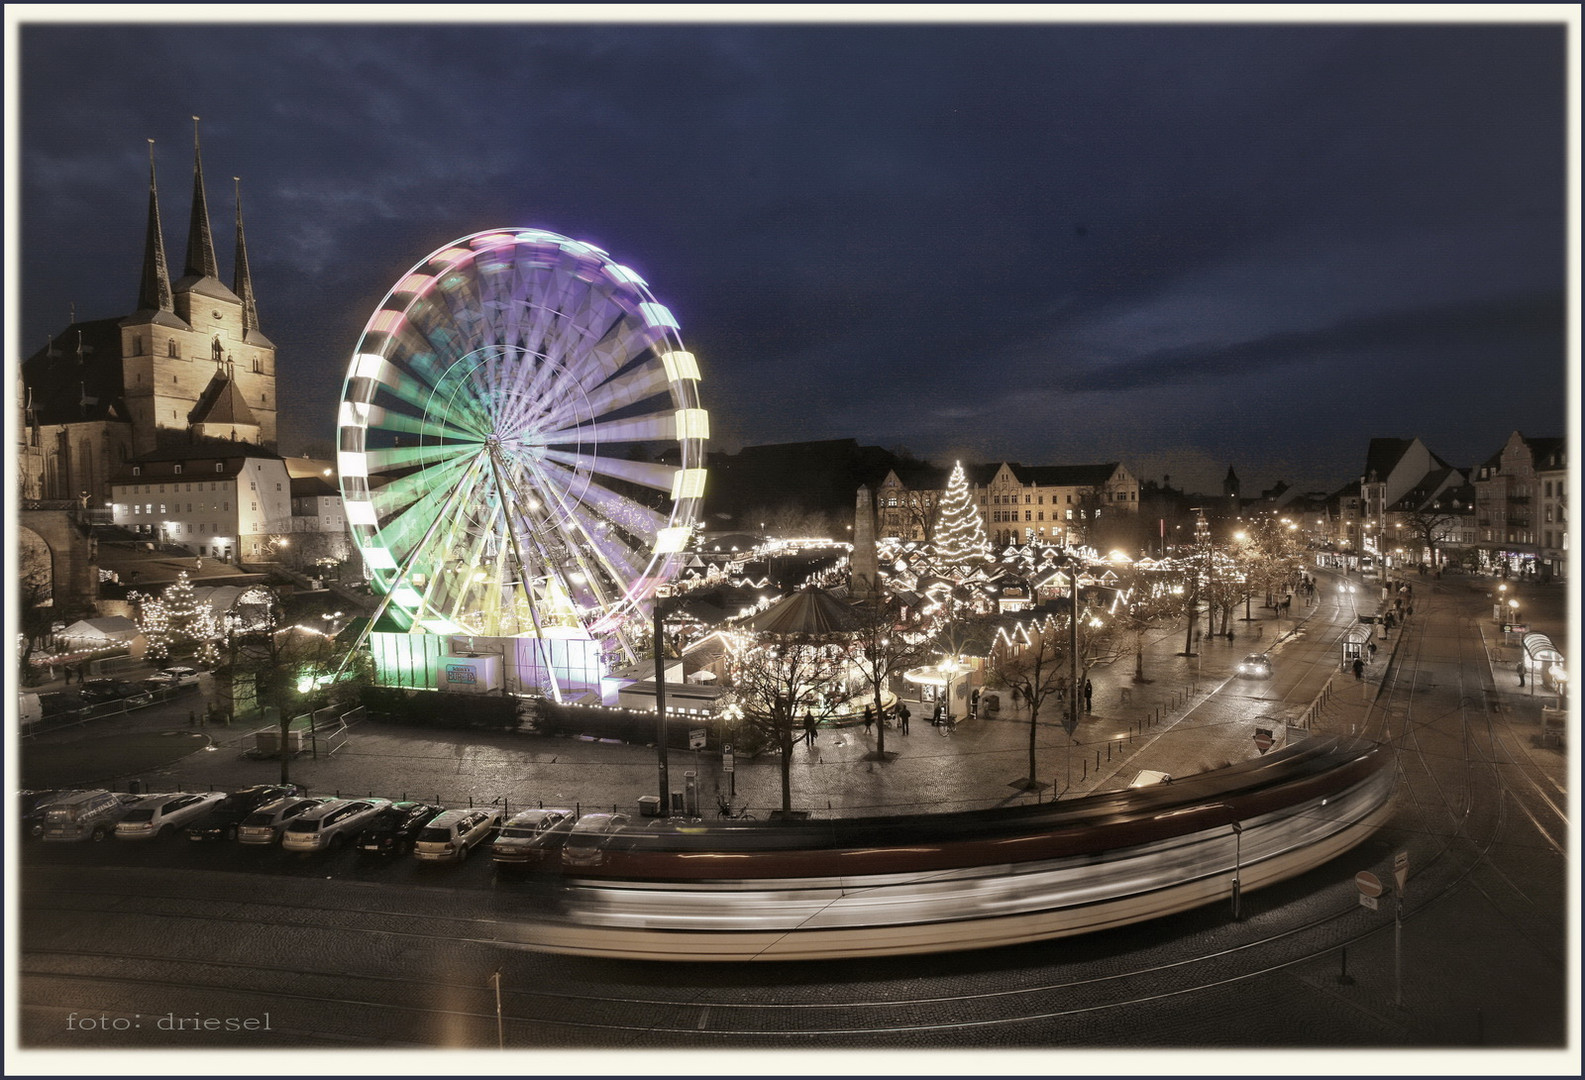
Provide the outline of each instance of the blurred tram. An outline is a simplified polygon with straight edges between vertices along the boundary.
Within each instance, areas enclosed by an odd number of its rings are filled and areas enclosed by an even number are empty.
[[[1155,918],[1232,897],[1235,883],[1243,893],[1311,870],[1362,842],[1389,819],[1394,786],[1389,751],[1376,743],[1344,737],[1315,737],[1244,763],[1158,785],[1058,802],[958,813],[794,822],[653,823],[626,827],[611,837],[596,862],[568,870],[560,894],[560,918],[520,926],[521,941],[531,947],[573,954],[671,960],[807,959],[934,952],[991,947],[1079,934]]]

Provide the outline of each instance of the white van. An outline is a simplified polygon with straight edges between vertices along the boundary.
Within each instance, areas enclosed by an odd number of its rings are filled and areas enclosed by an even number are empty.
[[[128,802],[113,792],[101,789],[73,792],[43,808],[42,837],[45,841],[63,842],[90,839],[100,842],[113,833],[128,809]]]

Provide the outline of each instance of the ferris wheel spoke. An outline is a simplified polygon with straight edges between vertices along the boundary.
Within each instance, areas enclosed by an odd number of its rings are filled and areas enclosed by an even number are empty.
[[[670,381],[664,367],[658,363],[646,363],[610,380],[588,392],[583,399],[584,406],[593,417],[607,415],[617,410],[635,406],[669,391]],[[568,396],[560,400],[550,401],[540,419],[541,425],[550,426],[575,420],[575,416],[571,410],[573,399]]]
[[[391,515],[418,499],[426,497],[442,497],[461,481],[471,461],[460,459],[421,470],[391,475],[383,485],[370,488],[369,499],[378,515]],[[381,474],[376,474],[376,478],[383,478]]]
[[[427,438],[468,441],[482,441],[484,436],[474,428],[454,425],[440,418],[384,408],[380,406],[342,403],[342,423],[358,422],[390,432],[416,435]]]
[[[575,428],[563,428],[542,433],[538,439],[545,445],[568,445],[592,439],[599,442],[636,442],[673,440],[679,437],[677,412],[671,411],[652,413],[621,420],[599,421]]]
[[[554,450],[546,450],[542,452],[545,458],[567,466],[575,471],[579,470],[626,481],[659,491],[672,492],[677,486],[677,476],[683,470],[676,466],[664,464],[632,461],[589,454],[577,454]]]
[[[484,444],[482,439],[463,443],[400,446],[366,451],[365,457],[370,468],[380,470],[409,468],[418,465],[430,465],[468,458],[480,452]]]
[[[460,477],[459,484],[431,487],[417,493],[417,497],[403,505],[397,501],[414,489],[408,486],[403,492],[391,495],[389,502],[380,499],[392,485],[375,492],[377,511],[386,510],[381,516],[380,533],[388,548],[395,552],[414,552],[432,521],[454,516],[444,512],[476,470],[469,470]]]

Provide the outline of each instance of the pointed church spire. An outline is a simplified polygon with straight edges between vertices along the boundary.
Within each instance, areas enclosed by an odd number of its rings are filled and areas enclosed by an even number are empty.
[[[167,267],[158,205],[153,146],[155,141],[151,137],[149,141],[150,167],[149,206],[144,259],[137,311],[173,311],[172,293]]]
[[[194,116],[195,154],[194,177],[194,187],[184,276],[217,277],[217,266],[210,229],[204,188],[198,132],[199,117]]]
[[[236,188],[236,231],[233,291],[242,301],[242,331],[244,336],[258,329],[258,319],[245,242],[240,194],[240,177],[233,177]]]

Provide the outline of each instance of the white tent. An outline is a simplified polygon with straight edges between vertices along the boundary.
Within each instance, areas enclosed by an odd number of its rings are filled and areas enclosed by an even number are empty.
[[[57,635],[68,648],[76,650],[97,649],[129,644],[139,636],[140,632],[136,624],[130,619],[123,616],[107,616],[90,619],[80,620],[69,625]]]

